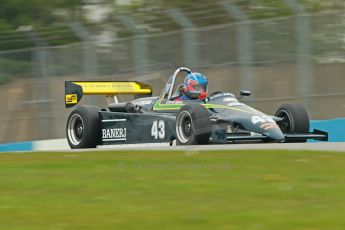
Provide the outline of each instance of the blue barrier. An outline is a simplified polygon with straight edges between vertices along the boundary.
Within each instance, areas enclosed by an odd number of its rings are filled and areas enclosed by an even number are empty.
[[[33,142],[20,142],[16,143],[12,143],[4,144],[0,144],[0,152],[9,152],[26,151],[32,151],[33,149]]]
[[[312,132],[313,129],[317,129],[328,132],[329,138],[329,142],[345,142],[345,118],[337,118],[339,119],[325,120],[315,120],[311,121],[310,126]],[[315,142],[312,139],[311,142]]]

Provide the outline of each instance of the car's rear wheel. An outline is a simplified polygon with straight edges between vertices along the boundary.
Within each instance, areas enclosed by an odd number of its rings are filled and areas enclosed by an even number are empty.
[[[211,124],[209,114],[207,110],[202,105],[198,104],[189,104],[182,107],[177,115],[176,120],[176,141],[177,145],[193,145],[208,144],[211,133]]]
[[[302,105],[296,104],[282,104],[278,109],[275,114],[276,118],[277,117],[283,118],[283,120],[277,123],[283,133],[308,133],[309,131],[310,126],[309,117],[305,109]],[[295,139],[291,142],[305,142],[308,140],[305,138],[297,138],[299,139]]]
[[[99,117],[99,108],[95,106],[79,106],[78,108],[72,111],[68,118],[66,126],[66,134],[69,146],[73,149],[84,148],[95,148],[101,141],[101,125]]]

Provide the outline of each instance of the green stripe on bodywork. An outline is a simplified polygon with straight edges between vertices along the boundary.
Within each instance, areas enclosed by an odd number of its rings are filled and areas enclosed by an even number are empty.
[[[179,109],[184,105],[186,104],[160,104],[161,100],[158,100],[155,104],[153,108],[153,110],[175,110]]]
[[[161,104],[161,100],[158,100],[155,104],[153,108],[153,110],[177,110],[181,108],[181,107],[185,105],[186,104]],[[207,104],[199,104],[201,105],[208,109],[229,109],[243,112],[247,113],[251,113],[250,112],[245,110],[228,106],[224,105],[210,104],[205,103]]]
[[[224,105],[210,104],[200,104],[202,105],[206,108],[211,109],[229,109],[243,112],[247,113],[251,113],[250,112],[242,109],[237,108]]]

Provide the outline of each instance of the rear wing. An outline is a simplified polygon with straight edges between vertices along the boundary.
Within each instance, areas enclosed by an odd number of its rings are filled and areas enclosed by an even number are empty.
[[[65,104],[66,108],[72,107],[79,103],[83,95],[103,95],[107,96],[126,95],[152,95],[152,88],[148,85],[140,82],[134,81],[65,81]]]

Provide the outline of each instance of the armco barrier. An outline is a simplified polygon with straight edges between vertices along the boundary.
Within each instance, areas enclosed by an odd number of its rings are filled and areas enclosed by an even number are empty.
[[[9,152],[32,151],[39,151],[66,150],[70,149],[66,139],[55,139],[53,140],[45,140],[29,142],[10,143],[6,144],[0,144],[0,152]],[[315,120],[311,121],[310,130],[317,129],[322,130],[328,132],[329,136],[329,142],[345,142],[345,118],[337,118],[339,119],[325,120]],[[314,142],[312,139],[310,142]]]

